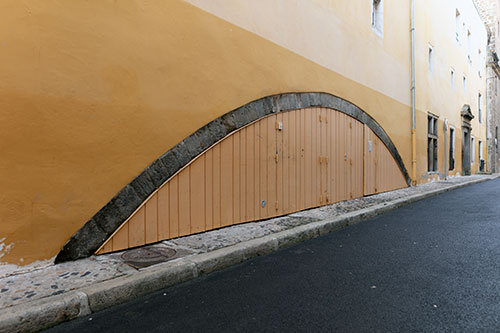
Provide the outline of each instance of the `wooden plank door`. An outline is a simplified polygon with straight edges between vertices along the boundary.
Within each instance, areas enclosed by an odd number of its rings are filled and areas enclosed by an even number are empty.
[[[350,116],[332,109],[315,107],[269,115],[229,135],[196,158],[165,183],[142,204],[99,249],[98,253],[110,252],[245,222],[265,219],[362,196],[406,186],[405,179],[391,153],[383,143],[369,128]]]

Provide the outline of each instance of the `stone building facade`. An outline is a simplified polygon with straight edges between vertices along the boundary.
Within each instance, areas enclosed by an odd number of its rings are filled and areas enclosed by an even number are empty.
[[[498,144],[500,123],[500,67],[499,63],[500,47],[500,0],[475,0],[476,5],[485,23],[488,33],[488,49],[486,69],[486,75],[487,93],[486,97],[487,109],[487,123],[488,121],[487,132],[488,162],[489,171],[494,173],[499,172],[500,153]]]

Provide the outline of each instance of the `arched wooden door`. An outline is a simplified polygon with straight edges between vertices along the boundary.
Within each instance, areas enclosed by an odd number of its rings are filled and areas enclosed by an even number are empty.
[[[98,254],[120,250],[240,223],[269,218],[365,195],[401,188],[407,186],[404,176],[391,154],[380,139],[365,125],[344,113],[328,108],[314,107],[273,114],[257,121],[231,134],[207,150],[163,184],[117,230],[98,250]]]

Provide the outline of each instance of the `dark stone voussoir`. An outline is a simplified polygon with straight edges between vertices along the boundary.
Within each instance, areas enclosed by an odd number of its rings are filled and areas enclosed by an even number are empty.
[[[311,107],[315,107],[322,106],[322,100],[321,97],[322,95],[326,95],[327,94],[317,93],[319,92],[316,92],[308,94],[309,95],[310,105]],[[323,106],[327,106],[328,105],[323,105]]]
[[[297,95],[300,100],[300,103],[302,108],[307,108],[313,106],[313,104],[310,93],[301,93]]]
[[[164,183],[169,177],[167,168],[160,159],[156,159],[146,170],[146,172],[149,176],[152,182],[154,188],[147,195],[147,197],[152,194],[153,191]],[[137,193],[137,189],[134,188]]]
[[[151,168],[155,165],[156,161],[146,169],[146,170],[142,172],[133,180],[129,184],[135,191],[139,197],[142,201],[146,199],[157,187],[154,182],[151,175]]]
[[[280,95],[278,101],[279,105],[279,109],[282,111],[287,111],[301,108],[301,105],[300,100],[297,95],[298,94],[293,94],[288,94]]]
[[[340,99],[331,95],[322,93],[320,93],[319,96],[319,105],[316,105],[322,107],[326,107],[341,111],[339,104]]]
[[[106,234],[111,235],[139,206],[142,202],[141,200],[133,188],[129,185],[127,185],[93,217],[96,223]]]
[[[356,112],[359,116],[358,120],[362,122],[363,124],[367,124],[371,119],[371,117],[367,114],[357,107],[356,108]]]
[[[215,120],[206,125],[214,137],[216,142],[222,139],[228,134],[227,130],[224,126],[220,118],[219,118]]]
[[[55,264],[59,263],[88,257],[94,254],[101,245],[102,245],[109,235],[99,228],[94,219],[90,219],[80,230],[78,230],[64,246],[55,259]]]
[[[249,108],[248,106],[244,106],[232,111],[232,114],[233,118],[236,128],[240,128],[246,125],[250,122],[248,116],[249,112]]]
[[[245,109],[247,122],[245,125],[247,125],[261,118],[263,116],[259,115],[262,113],[258,111],[259,105],[258,101],[254,101],[249,104]],[[259,104],[262,105],[262,103]]]
[[[200,140],[200,146],[202,149],[203,152],[218,141],[217,139],[210,130],[209,126],[205,125],[197,132]]]
[[[251,102],[251,106],[250,104],[252,110],[255,115],[252,121],[262,118],[267,115],[271,113],[273,108],[272,100],[270,97],[266,97],[266,98],[259,100]]]
[[[201,141],[199,136],[198,133],[194,133],[189,136],[183,140],[184,143],[189,153],[189,160],[190,160],[197,156],[203,151]]]
[[[361,112],[361,110],[359,108],[352,104],[351,103],[348,107],[349,111],[352,115],[353,117],[357,119],[361,122],[364,123],[361,119],[362,114],[364,114],[364,112]]]
[[[180,168],[181,166],[178,159],[173,150],[169,150],[169,151],[162,155],[159,159],[162,163],[165,168],[165,170],[167,178],[169,178],[175,174]]]
[[[121,192],[120,190],[120,195],[117,196],[115,201],[118,206],[120,211],[125,218],[127,218],[139,207],[142,202],[139,197],[135,191],[131,186],[127,185]]]
[[[235,121],[232,112],[226,114],[221,117],[222,124],[228,134],[232,132],[237,129]]]
[[[189,152],[183,140],[181,142],[172,148],[172,150],[180,166],[181,167],[187,164],[191,159],[190,153]]]
[[[354,118],[357,118],[354,113],[354,109],[351,107],[352,105],[346,101],[342,99],[339,99],[338,102],[338,108],[336,109],[340,110],[350,116]]]
[[[269,115],[270,114],[276,112],[276,107],[277,109],[276,102],[273,96],[269,96],[261,100],[262,104],[262,108],[263,116]]]

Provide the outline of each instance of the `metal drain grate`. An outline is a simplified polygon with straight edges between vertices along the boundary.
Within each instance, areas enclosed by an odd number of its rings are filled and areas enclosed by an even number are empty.
[[[146,267],[173,259],[177,253],[175,249],[164,247],[149,247],[147,248],[139,248],[126,251],[121,256],[125,263],[137,269]]]

